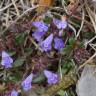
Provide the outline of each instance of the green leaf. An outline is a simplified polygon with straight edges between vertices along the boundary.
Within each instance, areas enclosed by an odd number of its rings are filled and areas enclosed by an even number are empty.
[[[82,48],[86,47],[84,46],[84,42],[80,42],[79,46],[77,47]]]
[[[69,43],[69,45],[73,45],[75,42],[75,38],[72,37],[68,39],[70,40],[68,41]]]
[[[44,21],[46,24],[50,24],[52,20],[52,18],[48,17],[47,15],[44,20]]]
[[[40,74],[31,81],[34,83],[42,83],[45,79],[45,77],[43,73]]]
[[[60,96],[68,96],[67,92],[63,90],[59,90],[57,94]]]
[[[23,65],[25,60],[24,58],[19,58],[16,60],[15,61],[13,64],[14,67],[18,67]]]
[[[73,46],[75,42],[75,38],[74,37],[70,37],[72,38],[69,38],[68,42],[68,46],[67,44],[66,47],[61,50],[61,54],[63,55],[67,55],[71,53],[70,52],[73,50]]]
[[[15,39],[17,45],[25,43],[24,42],[26,37],[26,33],[21,33],[17,35]]]
[[[17,82],[21,80],[23,78],[19,75],[21,74],[16,73],[14,74],[13,74],[9,76],[8,75],[8,80],[13,82]]]
[[[15,55],[17,53],[14,51],[8,51],[8,54],[11,56]]]
[[[16,77],[14,76],[11,77],[10,75],[9,80],[10,81],[16,82],[20,80]]]
[[[66,45],[66,47],[61,50],[61,54],[64,55],[68,55],[72,49],[74,47],[71,45]]]
[[[63,64],[62,71],[63,74],[66,74],[67,73],[74,67],[72,62],[71,61],[67,61],[69,62]]]
[[[32,48],[28,47],[30,48],[25,48],[25,52],[26,56],[27,56],[31,55],[33,51]]]
[[[80,20],[75,19],[77,18],[71,17],[73,18],[70,18],[72,22],[71,21],[72,26],[73,24],[76,29],[79,28],[80,28]]]
[[[90,39],[95,36],[95,33],[91,32],[84,32],[83,37],[83,38],[88,39]]]

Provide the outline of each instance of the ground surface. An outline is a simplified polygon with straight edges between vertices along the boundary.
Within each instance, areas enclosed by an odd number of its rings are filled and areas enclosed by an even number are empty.
[[[77,82],[81,75],[84,66],[88,64],[95,65],[96,61],[95,62],[96,50],[96,4],[96,0],[63,0],[0,0],[0,63],[0,96],[11,94],[13,96],[50,96],[77,96],[76,89]]]

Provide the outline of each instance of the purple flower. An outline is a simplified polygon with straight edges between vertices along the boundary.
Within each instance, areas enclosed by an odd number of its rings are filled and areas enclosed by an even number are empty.
[[[18,96],[18,92],[17,91],[13,89],[11,93],[11,96]]]
[[[32,83],[33,74],[32,73],[22,82],[21,86],[22,86],[24,91],[27,91],[32,88],[31,81]]]
[[[40,46],[42,49],[42,50],[46,52],[51,50],[52,48],[52,43],[51,45],[53,38],[53,34],[50,34],[45,40],[41,42]]]
[[[12,66],[13,60],[9,55],[9,54],[4,51],[2,51],[2,56],[1,65],[2,65],[6,68],[11,68]]]
[[[54,47],[55,49],[59,51],[65,46],[63,40],[61,38],[55,37],[54,40],[54,44],[55,42]]]
[[[38,30],[35,30],[33,34],[31,35],[38,41],[40,41],[43,36],[44,36],[46,32]]]
[[[55,27],[56,25],[58,29],[65,29],[67,26],[67,21],[62,21],[54,18],[53,21],[53,22],[55,25]]]
[[[46,76],[48,84],[50,85],[55,84],[59,81],[59,76],[57,74],[50,72],[52,71],[44,70],[44,75]]]
[[[48,31],[48,26],[42,21],[37,21],[32,23],[37,29],[38,27],[38,30],[42,32],[42,31],[46,31],[44,32]]]

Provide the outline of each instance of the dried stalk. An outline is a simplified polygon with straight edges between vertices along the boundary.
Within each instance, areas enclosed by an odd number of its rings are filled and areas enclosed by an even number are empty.
[[[96,53],[93,53],[95,54],[91,56],[86,62],[81,65],[78,69],[79,70],[87,64],[91,64],[92,61],[95,56],[96,58]]]
[[[96,24],[95,17],[96,19],[96,14],[93,12],[92,11],[89,6],[87,2],[86,0],[85,7],[86,9],[91,21],[93,24],[93,26],[96,34]]]
[[[77,39],[80,34],[81,31],[83,27],[84,23],[85,14],[83,8],[82,10],[82,19],[81,26],[77,33],[76,38]]]
[[[53,95],[57,93],[55,92],[57,92],[61,89],[65,89],[76,83],[76,79],[77,79],[75,74],[70,74],[68,75],[64,75],[60,81],[59,82],[59,83],[48,88],[47,91],[41,96],[55,96]]]

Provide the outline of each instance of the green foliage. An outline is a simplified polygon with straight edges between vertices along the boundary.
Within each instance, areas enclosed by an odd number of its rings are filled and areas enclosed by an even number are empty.
[[[32,82],[35,83],[42,83],[45,79],[45,77],[43,73],[42,73],[37,76],[38,77],[33,78]]]
[[[8,54],[11,56],[13,56],[17,53],[14,51],[8,51]]]
[[[83,41],[81,42],[80,43],[78,47],[80,48],[84,48],[84,42]]]
[[[33,51],[32,48],[28,47],[29,48],[25,48],[25,51],[24,49],[26,56],[27,56],[31,55]]]
[[[75,38],[71,37],[70,39],[69,37],[68,43],[65,48],[62,49],[61,52],[62,55],[69,55],[72,50],[73,50],[73,46],[75,42]]]
[[[84,32],[83,37],[83,38],[90,39],[95,36],[95,33],[91,32]]]
[[[80,28],[81,22],[82,21],[75,19],[77,18],[71,17],[70,19],[72,24],[76,29]]]
[[[22,79],[20,75],[21,74],[16,73],[15,74],[8,77],[8,81],[17,82],[21,80]]]
[[[44,21],[46,24],[50,24],[52,20],[53,19],[47,16],[46,17],[44,20]]]
[[[70,37],[68,41],[69,45],[73,45],[75,42],[76,41],[74,37],[71,37],[71,39]]]
[[[17,58],[13,64],[14,67],[18,67],[23,65],[25,60],[24,58],[18,58],[18,60]]]
[[[57,94],[60,96],[68,96],[67,92],[63,90],[60,90],[60,92],[59,90]]]
[[[70,60],[65,62],[63,60],[62,63],[62,74],[66,74],[72,69],[74,69],[74,65],[72,61]]]
[[[21,44],[21,46],[24,42],[26,38],[26,33],[22,33],[18,34],[15,38],[16,44],[19,45]]]
[[[64,55],[69,55],[72,49],[72,45],[66,45],[66,47],[61,50],[61,54]]]

